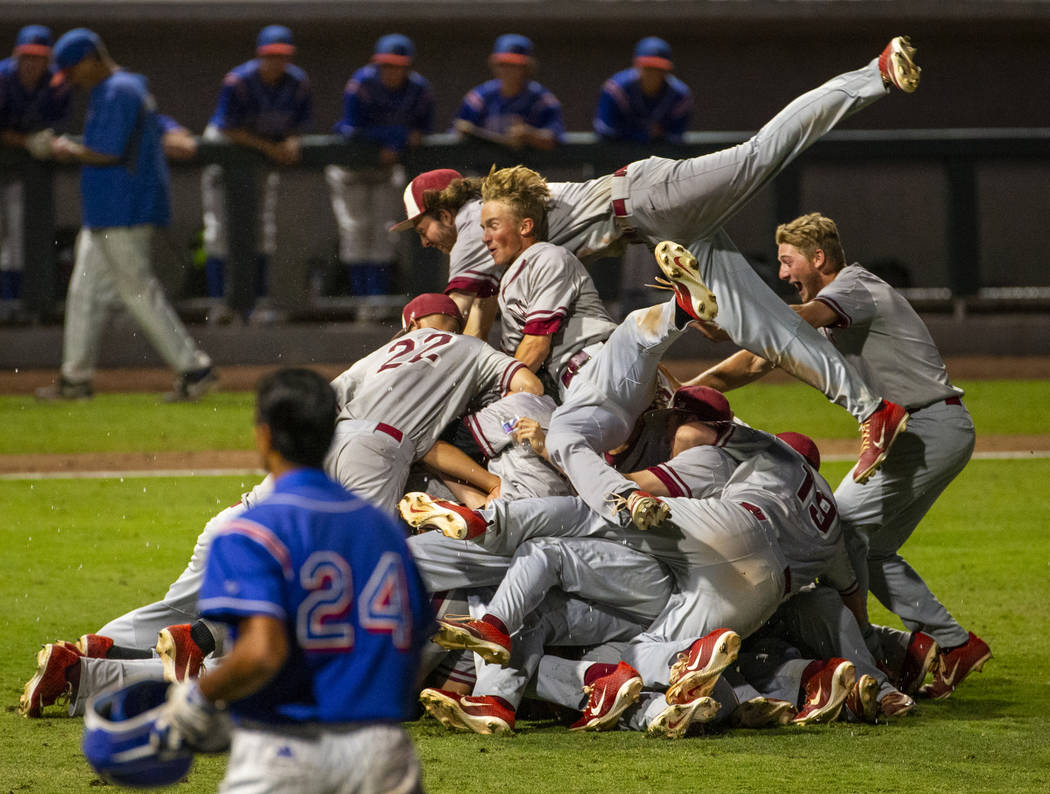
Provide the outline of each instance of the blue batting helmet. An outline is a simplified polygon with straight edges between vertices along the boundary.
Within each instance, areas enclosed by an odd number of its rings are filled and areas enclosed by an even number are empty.
[[[100,694],[89,702],[85,715],[82,749],[91,766],[106,780],[124,786],[147,788],[171,785],[185,777],[193,763],[193,752],[188,749],[170,750],[156,745],[151,739],[161,715],[169,684],[163,681],[141,680],[120,688]]]

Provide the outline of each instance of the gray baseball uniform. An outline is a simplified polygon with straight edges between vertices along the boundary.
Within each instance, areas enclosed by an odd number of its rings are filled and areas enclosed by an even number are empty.
[[[631,163],[612,175],[585,182],[551,186],[553,202],[548,214],[549,240],[576,252],[582,258],[601,249],[605,241],[616,241],[628,228],[653,245],[668,238],[687,246],[698,260],[703,278],[719,299],[718,323],[737,344],[768,360],[821,391],[832,401],[847,408],[859,421],[868,417],[879,405],[880,398],[842,356],[771,291],[720,228],[755,194],[807,148],[843,119],[887,94],[876,60],[862,68],[836,77],[793,100],[748,141],[725,150],[685,160],[653,157]],[[458,251],[470,251],[470,268],[483,267],[480,224],[458,223],[459,237],[452,258],[453,271],[469,260]]]
[[[567,249],[547,243],[535,243],[526,248],[508,267],[500,282],[498,303],[501,316],[500,348],[512,356],[522,341],[524,335],[551,336],[551,351],[543,366],[552,382],[562,384],[562,379],[573,357],[589,346],[605,340],[617,326],[609,316],[586,269]]]
[[[325,468],[346,488],[388,511],[393,511],[404,490],[410,464],[428,452],[446,425],[464,412],[472,398],[493,387],[505,394],[515,373],[524,365],[490,347],[478,338],[425,328],[408,332],[355,363],[332,382],[342,405],[335,436]]]
[[[857,264],[846,267],[815,297],[839,314],[838,325],[821,330],[886,398],[907,407],[911,415],[907,429],[896,441],[882,467],[865,485],[857,485],[848,475],[837,488],[835,496],[861,586],[869,590],[910,629],[931,634],[943,648],[966,643],[969,633],[955,620],[898,552],[938,497],[969,461],[975,442],[974,424],[960,398],[963,392],[950,382],[942,359],[924,323],[905,298],[885,282]]]

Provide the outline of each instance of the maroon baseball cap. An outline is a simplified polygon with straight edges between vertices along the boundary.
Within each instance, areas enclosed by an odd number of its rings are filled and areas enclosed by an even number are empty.
[[[431,190],[440,191],[446,189],[453,180],[464,178],[461,173],[452,169],[437,169],[420,174],[407,185],[403,195],[407,219],[391,226],[389,231],[401,231],[412,227],[419,217],[427,211],[423,197],[424,193]]]
[[[777,438],[785,442],[806,459],[807,462],[815,469],[819,470],[821,461],[819,449],[814,441],[809,437],[803,434],[795,432],[784,432],[777,434]]]
[[[446,295],[441,293],[423,293],[412,299],[404,308],[402,314],[402,327],[406,328],[413,320],[434,314],[442,314],[456,318],[462,322],[462,316],[456,303]]]
[[[733,414],[727,399],[721,392],[709,387],[698,385],[680,387],[672,397],[669,409],[694,415],[700,421],[712,422],[732,420]]]

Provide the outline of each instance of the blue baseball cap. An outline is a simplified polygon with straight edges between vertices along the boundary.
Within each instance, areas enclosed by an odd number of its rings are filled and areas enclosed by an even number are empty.
[[[635,46],[633,57],[635,67],[653,67],[669,71],[673,70],[672,53],[670,45],[664,40],[658,37],[651,36],[641,39]]]
[[[15,55],[34,55],[49,56],[52,51],[52,34],[49,28],[41,25],[29,25],[22,28],[17,35],[14,51]]]
[[[292,32],[288,27],[281,25],[270,25],[263,28],[257,37],[257,55],[294,55],[296,51]]]
[[[377,40],[371,61],[374,63],[389,64],[403,66],[411,66],[415,53],[415,48],[411,39],[401,34],[386,34]]]
[[[496,39],[490,59],[492,62],[499,63],[526,64],[531,62],[534,52],[533,44],[529,38],[519,34],[503,34]]]
[[[62,71],[68,70],[80,63],[87,56],[98,53],[101,48],[101,40],[97,34],[86,28],[75,28],[63,34],[55,44],[52,53],[52,58],[57,68]]]

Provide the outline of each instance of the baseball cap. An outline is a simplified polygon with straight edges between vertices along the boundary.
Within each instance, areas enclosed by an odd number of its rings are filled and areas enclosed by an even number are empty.
[[[402,314],[402,327],[406,328],[415,319],[434,314],[442,314],[456,318],[462,321],[462,316],[455,302],[445,294],[439,293],[423,293],[412,299],[404,308]]]
[[[674,392],[669,408],[674,411],[686,413],[693,415],[700,421],[714,422],[732,420],[733,414],[728,401],[724,394],[715,389],[699,385],[681,387]]]
[[[52,51],[52,35],[50,29],[42,25],[29,25],[22,28],[17,35],[14,51],[15,55],[36,55],[49,56]]]
[[[633,55],[633,62],[636,67],[653,67],[669,71],[673,70],[672,53],[670,45],[664,40],[655,36],[648,36],[637,42]]]
[[[377,40],[371,62],[376,63],[404,66],[411,66],[415,53],[415,48],[411,39],[404,35],[395,33],[382,36]]]
[[[263,28],[260,32],[257,39],[257,55],[294,55],[296,51],[292,32],[288,27],[281,25],[270,25]]]
[[[533,44],[529,38],[519,34],[504,34],[496,38],[490,60],[497,63],[526,64],[532,60],[534,52]]]
[[[438,169],[422,173],[414,178],[406,187],[404,193],[404,201],[407,219],[391,226],[388,231],[401,231],[412,227],[418,218],[427,211],[424,201],[424,193],[431,190],[440,191],[446,188],[454,180],[463,178],[459,172],[451,169]]]
[[[63,71],[70,69],[78,64],[88,55],[98,53],[101,46],[101,40],[97,34],[86,28],[75,28],[63,34],[55,44],[52,53],[52,58],[57,68]]]
[[[803,434],[795,432],[785,432],[777,434],[777,438],[785,442],[797,452],[804,457],[809,464],[815,469],[819,470],[821,461],[819,449],[814,441],[809,437]]]

